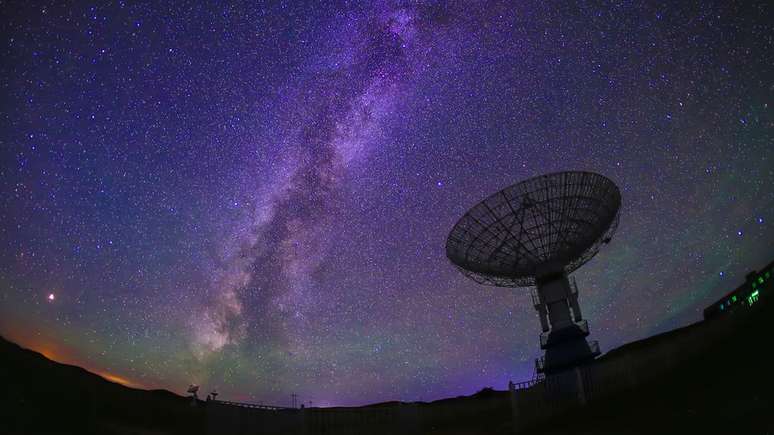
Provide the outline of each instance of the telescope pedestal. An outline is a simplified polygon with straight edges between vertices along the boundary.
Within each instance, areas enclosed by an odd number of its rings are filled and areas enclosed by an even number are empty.
[[[567,275],[563,272],[543,274],[537,278],[537,298],[534,302],[539,315],[543,332],[541,336],[541,348],[545,350],[545,355],[542,361],[538,363],[538,371],[547,374],[553,374],[580,365],[593,359],[600,354],[597,342],[588,343],[586,337],[589,333],[587,322],[583,318],[578,302],[577,289],[570,286]]]

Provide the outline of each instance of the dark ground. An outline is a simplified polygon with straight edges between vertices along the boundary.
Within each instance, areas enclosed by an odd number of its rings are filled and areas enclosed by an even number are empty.
[[[644,387],[594,402],[524,432],[531,435],[568,434],[774,434],[774,299],[762,300],[753,312],[734,314],[743,317],[727,323],[736,330],[726,339],[716,341],[707,350],[684,361],[673,371]],[[651,339],[670,339],[667,332],[665,337],[656,337],[627,345],[632,346],[647,345]],[[722,322],[728,319],[717,319]]]
[[[586,406],[526,429],[524,433],[532,435],[565,434],[672,434],[699,433],[728,434],[774,434],[774,305],[771,300],[762,300],[758,308],[728,324],[736,330],[729,338],[716,341],[706,351],[683,362],[672,372],[645,386],[590,403]],[[57,363],[0,338],[0,434],[41,433],[150,434],[179,433],[194,434],[206,432],[206,406],[191,407],[189,399],[161,390],[151,391],[132,389],[111,382],[77,367]],[[421,431],[434,434],[508,433],[510,414],[497,412],[479,416],[479,421],[450,421]],[[648,345],[653,340],[670,340],[668,333],[611,351],[609,355]],[[491,400],[493,395],[505,397],[506,393],[494,391],[467,398],[447,399],[443,402]]]
[[[62,364],[50,360],[38,353],[20,347],[4,339],[0,338],[0,419],[0,434],[109,433],[121,434],[196,433],[196,429],[203,426],[203,409],[190,406],[190,400],[165,390],[149,391],[129,388],[106,380],[79,367]]]

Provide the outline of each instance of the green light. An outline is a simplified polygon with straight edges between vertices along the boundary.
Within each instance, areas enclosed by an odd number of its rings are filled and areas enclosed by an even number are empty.
[[[771,272],[768,272],[768,270],[765,274],[765,279],[769,279],[771,276]]]
[[[756,302],[757,302],[759,297],[759,292],[757,291],[753,291],[748,297],[748,301],[749,305],[751,305]]]
[[[759,284],[763,284],[764,282],[764,281],[763,277],[758,277],[758,282]]]
[[[735,294],[731,299],[732,299],[732,302],[736,302],[737,300],[737,298]]]

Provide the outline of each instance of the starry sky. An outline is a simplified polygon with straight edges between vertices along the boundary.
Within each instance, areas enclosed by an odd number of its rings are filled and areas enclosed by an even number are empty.
[[[131,386],[184,391],[190,382],[217,389],[223,399],[288,405],[293,393],[314,406],[351,405],[390,400],[431,400],[532,378],[540,328],[526,289],[483,288],[455,271],[444,255],[445,238],[457,219],[480,199],[520,180],[547,172],[576,169],[601,172],[619,185],[624,199],[618,233],[592,261],[575,273],[592,335],[604,350],[701,319],[701,310],[774,257],[774,4],[725,1],[700,2],[413,2],[71,2],[0,2],[0,334],[59,361],[76,364]]]

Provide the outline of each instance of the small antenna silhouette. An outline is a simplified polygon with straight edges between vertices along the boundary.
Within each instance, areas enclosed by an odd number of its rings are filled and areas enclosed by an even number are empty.
[[[199,386],[192,384],[188,386],[187,393],[191,394],[193,398],[198,398],[198,395],[197,395],[199,388]]]
[[[188,386],[187,392],[192,395],[190,396],[191,400],[191,406],[196,406],[198,399],[198,394],[199,386],[192,384]]]

